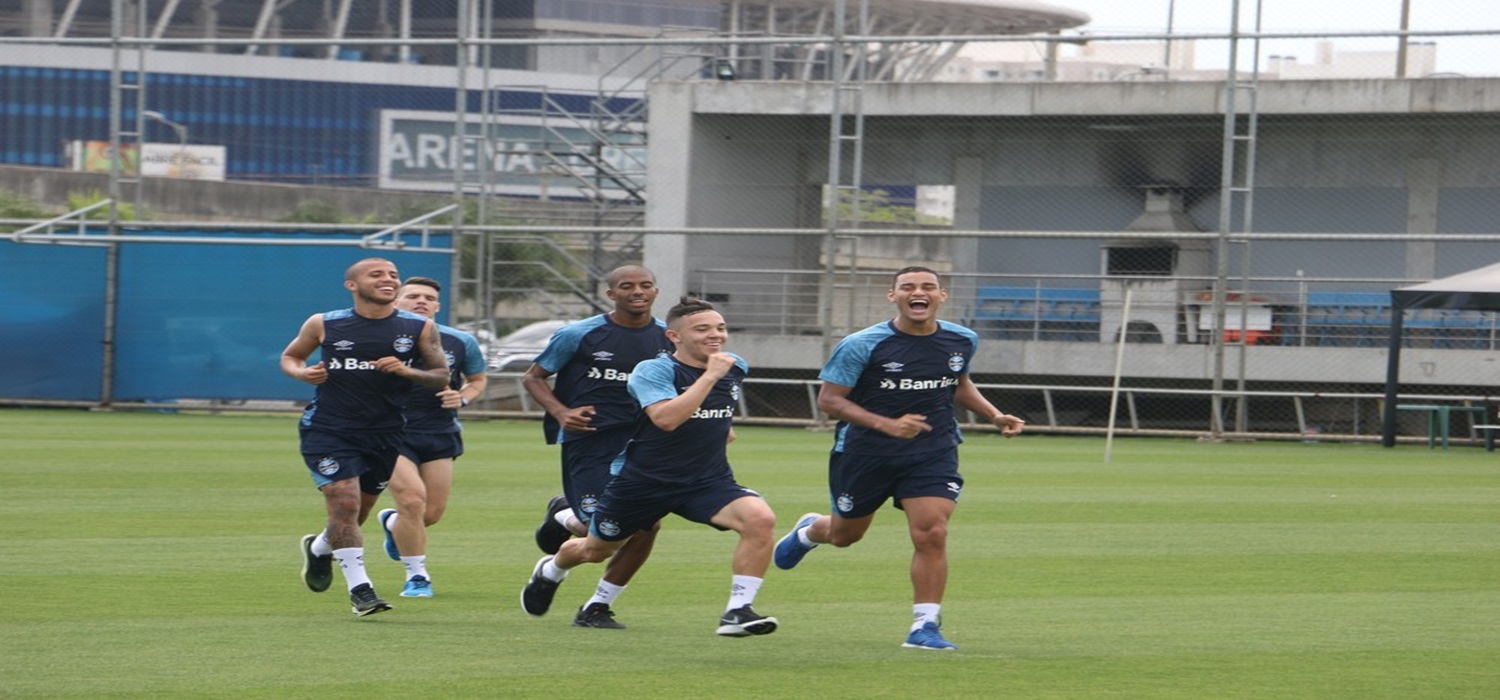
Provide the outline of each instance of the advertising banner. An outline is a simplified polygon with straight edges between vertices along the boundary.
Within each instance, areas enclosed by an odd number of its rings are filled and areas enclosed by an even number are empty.
[[[590,130],[585,117],[552,117],[547,119],[504,115],[467,115],[462,139],[455,134],[456,113],[385,110],[380,112],[379,183],[380,188],[437,191],[452,191],[456,169],[460,170],[465,189],[550,199],[592,198],[595,191],[605,198],[622,199],[636,196],[633,190],[644,180],[646,149],[641,133],[630,131],[602,137]]]
[[[225,146],[152,143],[122,144],[123,163],[122,172],[129,176],[163,177],[221,181],[225,180],[226,150]],[[74,141],[69,144],[70,163],[73,169],[86,172],[109,172],[114,158],[108,141]]]

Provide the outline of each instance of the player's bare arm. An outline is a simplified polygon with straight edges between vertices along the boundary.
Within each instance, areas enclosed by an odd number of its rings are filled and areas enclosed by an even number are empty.
[[[644,408],[648,416],[658,428],[668,432],[673,431],[687,421],[707,397],[717,381],[727,374],[737,361],[733,355],[720,352],[708,356],[705,370],[693,384],[675,398],[655,403]]]
[[[442,407],[456,410],[477,399],[484,394],[487,384],[487,376],[483,374],[465,375],[463,384],[457,389],[446,387],[437,393]]]
[[[449,380],[449,370],[446,357],[442,350],[436,325],[428,319],[415,345],[424,369],[417,369],[394,357],[383,357],[375,362],[375,367],[378,371],[397,374],[422,385],[437,388],[446,386]]]
[[[963,375],[955,391],[955,402],[960,406],[983,417],[993,425],[1000,429],[1002,435],[1008,438],[1020,434],[1024,429],[1025,421],[1016,416],[1004,413],[985,398],[968,375]]]
[[[296,336],[281,353],[280,366],[283,373],[297,380],[316,385],[327,381],[328,373],[325,365],[322,361],[310,366],[306,362],[322,343],[324,335],[323,318],[321,314],[315,314],[306,320]]]
[[[564,432],[591,432],[595,430],[591,423],[596,411],[592,405],[569,407],[558,399],[546,380],[553,374],[534,362],[525,372],[521,380],[522,386],[527,392],[559,425]]]
[[[904,439],[914,438],[922,433],[931,431],[932,427],[926,421],[926,416],[919,414],[906,414],[893,418],[880,415],[867,410],[848,398],[852,388],[827,382],[823,382],[820,388],[817,401],[819,409],[831,417],[849,424],[879,431],[889,436]]]

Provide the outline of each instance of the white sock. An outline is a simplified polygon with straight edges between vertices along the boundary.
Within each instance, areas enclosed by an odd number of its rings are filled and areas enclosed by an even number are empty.
[[[726,612],[745,606],[753,604],[763,580],[759,577],[734,575],[731,592]]]
[[[332,550],[332,555],[339,565],[346,580],[348,589],[352,590],[359,585],[371,583],[364,566],[362,546]]]
[[[327,538],[327,534],[326,529],[317,535],[310,548],[313,554],[317,556],[329,556],[333,554],[333,549]]]
[[[425,555],[418,555],[414,556],[403,556],[399,558],[406,571],[406,579],[409,580],[417,576],[421,576],[430,580],[425,564]]]
[[[914,610],[913,621],[911,629],[913,631],[917,630],[924,626],[927,622],[932,622],[935,624],[940,624],[940,612],[941,604],[935,603],[922,603],[913,605]]]
[[[807,526],[797,530],[797,540],[803,545],[810,548],[815,547],[819,544],[810,540],[809,532],[812,526]]]
[[[570,508],[569,508],[558,511],[553,517],[554,521],[563,526],[568,527],[569,520],[575,517],[574,511]]]
[[[559,582],[565,580],[568,574],[568,570],[555,566],[555,558],[549,558],[543,565],[540,573],[542,577],[550,581]]]
[[[390,530],[394,533],[395,526],[399,516],[399,512],[393,512],[386,520],[384,524],[385,528]]]
[[[609,606],[619,595],[624,590],[625,586],[613,584],[607,581],[601,580],[598,584],[593,595],[586,604],[586,606],[596,603],[601,603]]]

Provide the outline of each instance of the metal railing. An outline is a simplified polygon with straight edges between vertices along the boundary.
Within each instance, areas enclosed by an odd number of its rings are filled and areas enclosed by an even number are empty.
[[[1241,438],[1349,442],[1375,442],[1381,440],[1379,414],[1386,396],[1371,392],[1269,391],[1210,390],[1130,386],[1118,389],[1122,411],[1114,429],[1115,435],[1194,437],[1216,433],[1230,439]],[[1028,421],[1027,432],[1043,434],[1105,435],[1110,429],[1107,420],[1078,420],[1077,413],[1061,406],[1063,397],[1085,397],[1100,403],[1114,391],[1110,386],[1068,386],[990,383],[975,384],[1001,408]],[[746,378],[737,423],[831,428],[834,423],[817,409],[816,399],[820,381],[815,379]],[[520,372],[491,372],[488,394],[475,404],[482,409],[472,414],[506,418],[540,418],[543,412],[522,389]],[[1219,400],[1225,409],[1216,415],[1237,418],[1232,409],[1239,399],[1254,399],[1261,412],[1274,415],[1270,419],[1245,418],[1243,431],[1213,423],[1215,413],[1206,408],[1197,415],[1150,413],[1140,405],[1143,397],[1203,401]],[[756,415],[751,396],[770,387],[801,388],[793,393],[806,397],[800,415]],[[1458,395],[1402,394],[1401,402],[1444,403],[1467,407],[1500,405],[1500,395],[1476,394]],[[994,428],[970,412],[962,412],[961,428],[970,431],[990,431]],[[1457,427],[1470,444],[1478,445],[1483,437],[1474,426],[1488,421],[1478,420]],[[1428,438],[1414,433],[1401,438],[1401,442],[1426,442]],[[1040,401],[1041,409],[1033,412],[1015,406]],[[1314,405],[1322,410],[1320,419],[1311,418]],[[1278,405],[1281,419],[1270,406]]]

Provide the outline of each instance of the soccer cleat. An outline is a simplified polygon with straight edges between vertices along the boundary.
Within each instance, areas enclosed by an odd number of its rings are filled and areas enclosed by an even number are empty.
[[[406,581],[400,596],[411,598],[433,598],[433,593],[431,583],[426,577],[419,575]]]
[[[352,612],[361,617],[367,616],[393,609],[390,605],[378,596],[370,584],[366,583],[357,586],[350,591],[350,598],[353,605]]]
[[[536,530],[535,537],[537,545],[546,554],[556,554],[563,543],[571,537],[572,533],[564,526],[558,523],[555,518],[556,514],[569,507],[566,497],[562,495],[558,495],[549,500],[544,520]]]
[[[329,555],[319,556],[312,553],[312,544],[317,539],[317,534],[309,534],[302,537],[300,546],[304,561],[301,574],[303,582],[311,592],[324,592],[331,586],[332,578],[332,565],[333,557]]]
[[[521,593],[521,604],[524,611],[531,616],[543,616],[548,612],[560,582],[548,580],[542,574],[543,566],[554,558],[549,555],[540,559],[534,568],[533,574]]]
[[[789,570],[796,566],[815,545],[803,545],[798,536],[799,532],[810,525],[819,517],[819,513],[807,513],[800,518],[789,533],[778,541],[774,550],[774,561],[777,567],[784,570]]]
[[[626,629],[626,626],[614,620],[614,613],[606,603],[592,603],[584,607],[581,607],[572,623],[573,626],[580,627],[604,629]]]
[[[721,616],[716,633],[721,636],[738,637],[769,634],[777,630],[778,622],[774,617],[761,616],[754,611],[749,604],[726,612]]]
[[[929,620],[919,628],[911,631],[902,647],[907,648],[947,651],[957,651],[957,646],[946,640],[941,634],[939,625]]]
[[[392,560],[399,561],[401,556],[397,545],[389,525],[389,519],[398,512],[394,509],[385,509],[380,511],[378,515],[384,535],[384,547],[387,554]]]

